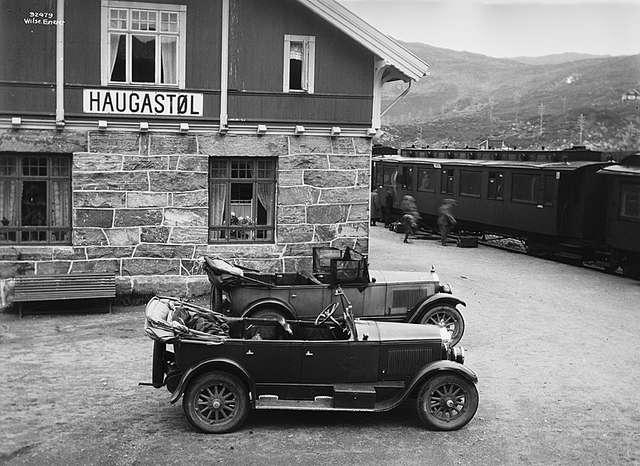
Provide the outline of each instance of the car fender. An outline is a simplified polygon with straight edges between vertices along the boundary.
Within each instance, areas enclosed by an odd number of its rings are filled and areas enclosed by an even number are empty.
[[[409,323],[414,323],[418,321],[422,315],[425,310],[437,304],[446,303],[453,304],[454,306],[461,305],[466,307],[466,303],[460,299],[450,294],[446,293],[436,293],[425,300],[419,304],[411,314],[408,320]]]
[[[288,303],[279,299],[275,298],[262,298],[251,303],[246,307],[242,314],[242,317],[247,317],[251,314],[258,309],[262,307],[273,306],[280,308],[287,314],[286,318],[295,319],[296,313],[294,308]]]
[[[414,377],[408,385],[406,390],[405,397],[412,393],[415,389],[423,384],[427,379],[436,374],[447,372],[453,373],[461,376],[470,382],[477,384],[478,380],[476,373],[462,364],[454,361],[446,360],[439,360],[424,366]]]
[[[247,384],[247,387],[250,393],[255,393],[255,384],[247,371],[239,364],[235,361],[225,358],[212,358],[201,362],[189,368],[182,376],[175,391],[172,394],[170,401],[172,404],[178,401],[183,394],[190,381],[195,377],[203,373],[213,370],[221,370],[229,372],[241,378],[243,382]]]

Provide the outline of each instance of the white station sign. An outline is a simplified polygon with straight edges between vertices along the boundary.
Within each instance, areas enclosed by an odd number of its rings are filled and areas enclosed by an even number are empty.
[[[132,90],[90,89],[83,89],[83,112],[88,113],[163,116],[203,116],[203,94],[175,92]]]

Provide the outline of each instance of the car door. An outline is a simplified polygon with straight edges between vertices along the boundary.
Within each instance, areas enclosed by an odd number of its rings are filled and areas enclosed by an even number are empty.
[[[289,382],[298,380],[300,373],[301,353],[294,341],[280,340],[244,340],[243,355],[244,366],[256,383],[278,383]]]
[[[322,285],[298,285],[290,287],[289,296],[289,302],[295,310],[298,319],[314,319],[324,308],[330,301],[327,300],[327,294],[328,286]]]
[[[306,383],[330,384],[347,381],[350,367],[350,361],[349,357],[350,349],[350,341],[346,340],[336,340],[328,341],[306,341],[300,342],[298,354],[301,359],[301,382]]]

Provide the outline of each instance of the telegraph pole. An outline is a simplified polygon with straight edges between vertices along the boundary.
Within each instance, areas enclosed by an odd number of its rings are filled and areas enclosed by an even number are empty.
[[[583,132],[584,128],[585,120],[584,114],[581,113],[578,119],[579,137],[579,144],[582,145],[583,141]]]
[[[566,122],[567,118],[566,119],[566,114],[567,100],[566,96],[563,96],[562,99],[562,109],[564,121]]]
[[[538,107],[539,111],[539,135],[542,135],[543,133],[543,120],[544,108],[544,104],[541,102]]]

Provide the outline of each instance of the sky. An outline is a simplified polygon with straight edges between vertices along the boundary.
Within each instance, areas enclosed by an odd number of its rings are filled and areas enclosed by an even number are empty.
[[[484,54],[496,57],[537,56],[567,52],[574,52],[604,55],[626,55],[640,53],[640,0],[339,0],[342,4],[385,33],[403,41],[424,43],[435,46]]]

